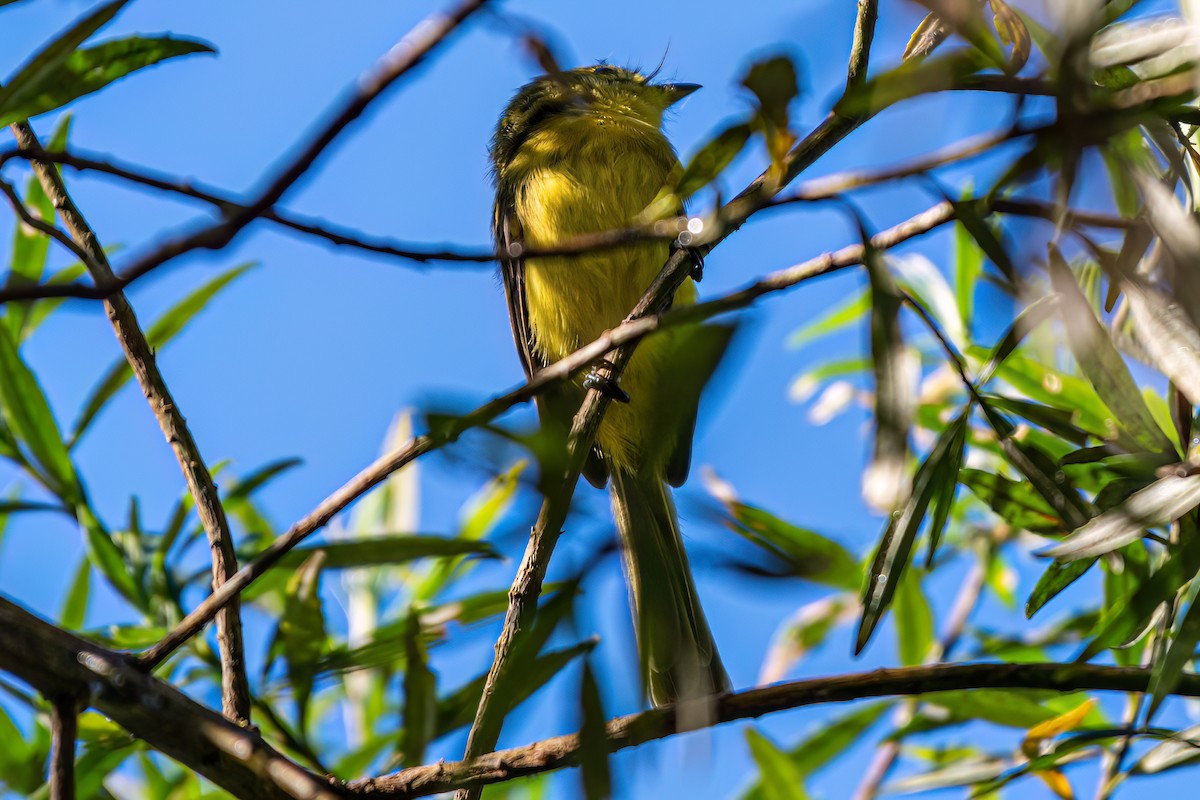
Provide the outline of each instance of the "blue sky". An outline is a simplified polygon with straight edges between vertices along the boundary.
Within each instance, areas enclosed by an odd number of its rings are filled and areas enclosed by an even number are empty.
[[[185,257],[132,289],[129,297],[146,322],[215,271],[249,260],[260,262],[158,359],[209,463],[229,458],[242,473],[278,457],[299,456],[305,464],[264,492],[266,507],[281,528],[297,519],[374,457],[391,417],[401,408],[448,402],[466,408],[521,379],[501,292],[490,267],[416,268],[326,246],[261,224],[220,253]],[[212,42],[220,55],[187,59],[149,70],[72,106],[74,145],[236,192],[249,192],[370,64],[437,4],[359,0],[349,3],[136,0],[101,36],[170,31]],[[492,213],[485,152],[495,119],[515,89],[537,72],[496,18],[482,17],[343,136],[283,202],[289,210],[416,242],[487,246]],[[703,417],[693,464],[710,465],[751,501],[867,553],[882,524],[860,502],[859,475],[868,448],[866,416],[854,411],[818,428],[786,397],[790,380],[807,364],[862,349],[858,335],[838,336],[797,354],[784,346],[788,332],[860,287],[852,272],[765,301],[749,315],[738,357]],[[736,81],[754,57],[783,51],[797,56],[804,95],[793,111],[800,130],[819,122],[842,85],[855,4],[842,0],[784,3],[530,2],[501,3],[501,7],[554,30],[568,64],[604,60],[653,67],[666,53],[664,75],[705,85],[668,120],[668,132],[682,154],[689,153],[747,107]],[[77,452],[92,498],[109,519],[121,519],[131,494],[139,496],[146,519],[160,520],[183,489],[177,466],[143,400],[131,385],[107,410]],[[817,164],[810,175],[897,161],[1001,123],[987,99],[936,96],[880,116]],[[711,296],[856,238],[843,216],[825,208],[793,209],[754,221],[710,255],[701,294]],[[815,587],[735,579],[700,558],[700,590],[736,685],[752,685],[774,628],[795,608],[822,595]],[[752,769],[738,725],[619,755],[624,796],[726,796]],[[54,316],[26,348],[61,421],[73,419],[81,400],[120,351],[99,306],[80,301]],[[113,259],[119,268],[165,233],[204,217],[204,209],[98,177],[68,173],[69,186],[104,243],[126,248]],[[80,554],[77,532],[45,516],[13,521],[0,558],[0,592],[52,617]],[[422,465],[422,529],[449,530],[461,505],[487,478],[469,443]],[[32,0],[0,12],[1,73],[89,6],[72,0]],[[591,583],[587,600],[594,629],[626,646],[630,635],[620,574],[610,562]],[[886,627],[863,658],[852,662],[846,629],[802,665],[803,674],[822,674],[894,663],[894,639]],[[876,69],[895,64],[922,12],[915,4],[883,4],[873,55]],[[908,186],[866,192],[861,203],[876,228],[891,225],[932,202],[919,188]],[[686,534],[718,550],[730,540],[706,519],[698,480],[680,494]],[[839,763],[815,783],[826,798],[848,795],[870,753],[864,749]],[[449,652],[446,674],[474,674],[490,660],[489,630]],[[785,744],[829,712],[812,708],[771,718],[764,727]],[[554,714],[510,724],[501,743],[512,745],[564,730]],[[634,710],[632,674],[612,671],[609,712]],[[722,179],[728,197],[764,166],[752,153]],[[952,245],[943,233],[906,247],[946,266]],[[604,495],[583,488],[587,527],[604,529]],[[514,561],[480,572],[493,586],[508,586]],[[115,622],[122,612],[112,602],[95,605],[89,623]],[[532,497],[508,520],[513,532],[529,525]],[[957,576],[951,568],[935,588],[935,600],[949,599]],[[457,759],[463,742],[453,737],[430,755]],[[969,181],[974,167],[947,174],[951,184]],[[55,118],[50,115],[35,126],[48,133]]]

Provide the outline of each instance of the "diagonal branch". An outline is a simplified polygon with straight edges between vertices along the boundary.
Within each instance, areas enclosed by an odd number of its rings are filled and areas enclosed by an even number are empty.
[[[509,592],[510,602],[466,746],[465,758],[470,759],[495,748],[503,722],[503,713],[491,700],[510,668],[517,639],[532,623],[549,563],[566,518],[581,471],[611,399],[599,390],[589,390],[573,421],[567,446],[567,471],[558,490],[547,494]],[[721,215],[732,222],[718,230],[716,239],[700,248],[706,254],[819,157],[858,126],[864,118],[830,115],[815,131],[789,151],[782,181],[774,177],[775,170],[768,170],[723,208]],[[692,256],[682,247],[672,255],[625,322],[637,322],[640,318],[661,314],[692,267]],[[848,72],[848,86],[852,88],[865,81],[872,38],[877,15],[877,0],[859,0]],[[616,349],[601,369],[608,381],[615,382],[631,358],[637,342],[633,341]],[[458,790],[455,800],[475,800],[480,796],[477,787]]]
[[[491,422],[513,406],[530,400],[551,385],[571,377],[618,347],[636,341],[664,327],[698,321],[746,307],[765,295],[789,289],[807,280],[862,263],[864,247],[858,243],[767,275],[741,290],[724,297],[627,322],[561,360],[534,374],[527,382],[464,415],[443,433],[417,435],[369,465],[281,535],[229,580],[195,608],[158,643],[144,652],[138,662],[151,669],[195,634],[242,591],[269,570],[290,550],[329,522],[337,514],[407,463],[457,440],[467,430]],[[873,237],[872,246],[879,250],[888,249],[954,220],[953,206],[945,201]]]
[[[105,300],[105,309],[127,359],[161,429],[177,458],[209,542],[212,553],[213,587],[217,588],[238,570],[230,529],[215,485],[182,414],[157,367],[154,353],[139,324],[135,312],[122,293],[118,292]],[[233,602],[218,615],[217,626],[222,688],[222,706],[227,717],[237,722],[249,722],[250,692],[245,669],[239,603]],[[83,260],[97,285],[113,281],[114,277],[106,255],[95,234],[70,197],[55,166],[34,160],[33,167],[41,184],[75,243],[88,256]],[[13,124],[12,129],[21,147],[39,151],[42,145],[27,122]]]

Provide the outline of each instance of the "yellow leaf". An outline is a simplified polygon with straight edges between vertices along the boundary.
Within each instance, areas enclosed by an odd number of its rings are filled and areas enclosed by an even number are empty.
[[[946,38],[948,31],[936,14],[930,13],[920,23],[910,38],[901,60],[907,60],[915,56],[926,56],[942,41]]]
[[[1052,738],[1075,729],[1089,714],[1096,704],[1095,700],[1090,698],[1074,709],[1037,725],[1029,730],[1025,738],[1026,742]]]
[[[990,0],[994,16],[993,20],[998,35],[1001,41],[1012,46],[1012,50],[1007,71],[1014,74],[1020,71],[1028,60],[1031,50],[1031,39],[1027,28],[1022,18],[1011,9],[1004,0]]]
[[[1064,774],[1057,770],[1046,770],[1037,773],[1055,795],[1063,800],[1074,800],[1075,796],[1071,786]]]

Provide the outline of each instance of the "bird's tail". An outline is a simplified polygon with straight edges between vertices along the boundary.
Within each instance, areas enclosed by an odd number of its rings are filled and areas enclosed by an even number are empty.
[[[729,690],[730,684],[695,589],[679,529],[678,519],[670,491],[662,478],[654,474],[637,475],[618,467],[611,474],[611,496],[614,515],[624,550],[644,688],[654,706],[711,696]]]

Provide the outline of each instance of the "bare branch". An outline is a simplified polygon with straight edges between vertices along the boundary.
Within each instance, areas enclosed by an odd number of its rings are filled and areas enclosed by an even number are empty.
[[[51,800],[75,800],[75,750],[77,735],[77,704],[72,694],[54,698],[51,709],[51,733],[52,741],[50,759],[49,792]]]
[[[976,688],[1021,688],[1070,692],[1083,690],[1144,692],[1149,681],[1150,669],[1109,667],[1080,664],[942,664],[893,669],[776,684],[721,696],[715,702],[713,725],[804,706],[892,695],[916,695]],[[476,787],[579,764],[581,746],[577,733],[483,755],[471,760],[414,767],[389,776],[351,782],[346,787],[356,796],[368,798],[414,798],[448,791],[464,785]],[[676,706],[667,706],[610,720],[606,728],[610,752],[625,749],[680,733]],[[1200,676],[1186,673],[1174,693],[1184,696],[1200,696]],[[695,721],[695,713],[686,717]]]
[[[165,682],[145,674],[121,655],[61,630],[0,597],[0,668],[33,686],[45,696],[81,698],[84,705],[97,709],[130,733],[236,796],[258,800],[338,800],[347,794],[339,785],[302,769],[267,744],[256,729],[240,726],[199,704]]]
[[[215,485],[182,413],[157,367],[154,353],[140,326],[135,313],[123,293],[117,292],[105,301],[105,308],[118,340],[158,423],[178,461],[212,551],[213,584],[215,589],[236,572],[237,566],[231,533]],[[245,669],[239,603],[233,602],[222,611],[217,620],[222,682],[222,703],[224,712],[232,721],[248,722],[250,710],[250,691]],[[72,200],[57,170],[52,164],[34,160],[33,168],[44,190],[74,241],[86,255],[84,262],[97,286],[114,281],[107,257],[94,232]],[[27,122],[13,123],[12,128],[21,147],[38,152],[42,146]]]

